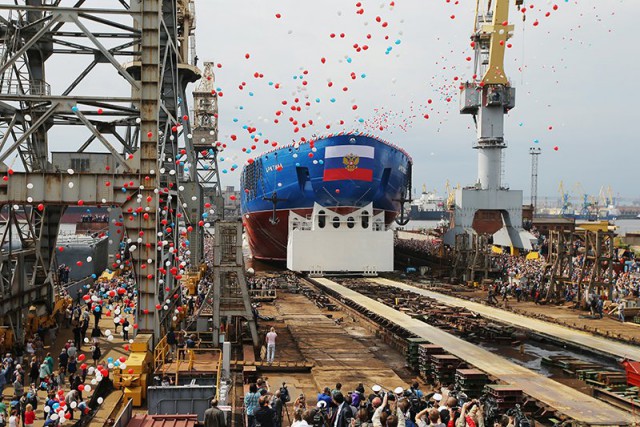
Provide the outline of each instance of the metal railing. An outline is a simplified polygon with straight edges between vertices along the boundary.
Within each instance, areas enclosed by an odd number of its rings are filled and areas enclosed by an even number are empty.
[[[205,348],[201,347],[202,344],[209,345],[213,345],[213,341],[204,341],[199,337],[202,335],[211,336],[210,332],[201,333],[196,331],[197,344],[196,348],[178,348],[170,361],[167,357],[172,350],[170,345],[167,342],[166,336],[162,338],[154,348],[154,372],[161,372],[163,377],[168,373],[169,364],[175,363],[175,375],[174,384],[178,385],[180,371],[180,367],[186,363],[188,371],[192,371],[199,354],[212,353],[218,353],[218,362],[216,372],[216,398],[218,397],[222,364],[222,351],[218,348]]]
[[[51,86],[44,81],[40,80],[33,80],[26,83],[10,83],[3,86],[0,91],[3,95],[23,95],[46,96],[51,96]]]
[[[123,427],[127,426],[133,415],[133,399],[129,399],[124,408],[114,423],[112,427]]]

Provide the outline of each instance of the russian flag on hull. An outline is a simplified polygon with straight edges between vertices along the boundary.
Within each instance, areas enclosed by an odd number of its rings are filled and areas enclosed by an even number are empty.
[[[325,149],[324,168],[323,181],[352,180],[366,181],[371,182],[373,178],[373,172],[375,148],[371,146],[343,145],[331,146]]]

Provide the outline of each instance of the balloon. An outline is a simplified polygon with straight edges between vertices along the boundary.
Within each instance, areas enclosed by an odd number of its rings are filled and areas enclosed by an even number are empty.
[[[86,392],[90,392],[91,391],[91,387],[90,385],[86,385],[84,388],[84,389]]]
[[[72,401],[70,404],[70,406],[73,410],[74,409],[77,407],[77,403],[76,401]]]
[[[54,413],[54,415],[53,413],[50,417],[50,419],[54,421],[58,419],[58,415]]]
[[[79,386],[78,384],[78,390],[80,391],[84,391],[85,389],[85,388],[84,384],[80,384]]]
[[[86,357],[86,355],[85,354],[81,354],[78,356],[78,360],[80,361],[84,361]]]
[[[558,146],[554,146],[554,150],[557,151],[559,150],[559,147]]]
[[[105,400],[101,397],[100,396],[97,400],[98,405],[99,404],[102,404],[104,401]]]
[[[49,413],[51,409],[49,406],[45,406],[43,409],[45,413]]]

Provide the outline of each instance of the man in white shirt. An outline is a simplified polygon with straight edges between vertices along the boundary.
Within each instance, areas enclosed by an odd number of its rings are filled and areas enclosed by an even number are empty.
[[[276,341],[277,335],[274,327],[271,327],[270,332],[266,334],[267,352],[267,362],[271,364],[274,360],[275,356],[275,351]]]

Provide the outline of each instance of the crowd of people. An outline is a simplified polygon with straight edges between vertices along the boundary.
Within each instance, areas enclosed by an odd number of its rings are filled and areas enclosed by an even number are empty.
[[[80,293],[75,301],[62,290],[58,298],[66,302],[66,306],[49,319],[48,327],[42,320],[34,332],[26,335],[23,346],[16,346],[4,355],[0,369],[0,427],[31,427],[37,417],[42,417],[45,426],[55,426],[88,414],[90,410],[87,399],[92,389],[102,380],[109,377],[110,370],[123,364],[122,360],[104,359],[103,349],[104,341],[112,341],[117,333],[126,341],[137,326],[130,321],[137,299],[131,274],[124,274],[107,280],[100,279]],[[104,315],[112,318],[113,327],[103,331],[100,322]],[[72,339],[60,341],[58,336],[62,330],[71,330]],[[101,397],[96,402],[103,402]],[[40,408],[43,412],[36,412]]]
[[[426,392],[420,389],[420,384],[416,381],[408,388],[383,389],[380,385],[374,385],[369,388],[360,383],[352,390],[348,390],[339,382],[333,388],[324,387],[312,401],[301,392],[292,403],[288,388],[284,382],[281,387],[273,390],[265,379],[259,378],[256,383],[250,384],[244,399],[245,426],[250,427],[282,427],[285,416],[292,427],[477,427],[512,427],[517,425],[518,417],[523,415],[515,411],[509,411],[505,414],[498,414],[497,407],[488,400],[482,399],[471,399],[451,386],[443,387]]]
[[[570,262],[566,262],[557,276],[565,278],[558,295],[553,295],[554,299],[562,298],[566,302],[578,303],[578,296],[583,298],[587,305],[597,307],[598,299],[603,300],[611,299],[613,303],[618,304],[624,299],[640,297],[640,260],[629,250],[616,250],[617,259],[613,264],[611,281],[605,277],[603,290],[589,293],[588,283],[595,267],[592,248],[586,249],[583,241],[576,239],[567,250],[570,255]],[[513,255],[502,253],[490,253],[490,270],[495,281],[488,291],[488,302],[495,304],[501,297],[504,302],[510,298],[541,303],[547,298],[550,284],[551,265],[546,266],[547,240],[533,227],[531,233],[538,238],[538,256],[531,259],[525,255]],[[395,239],[396,247],[427,255],[443,256],[442,241],[436,238],[426,239]],[[612,290],[611,296],[607,293],[610,282]]]
[[[85,214],[81,216],[81,222],[85,223],[90,222],[88,223],[93,222],[108,223],[109,221],[109,215],[107,214]]]
[[[442,240],[434,237],[423,239],[401,239],[396,236],[394,239],[394,245],[396,248],[408,250],[415,253],[420,253],[435,256],[441,255],[442,249]]]

